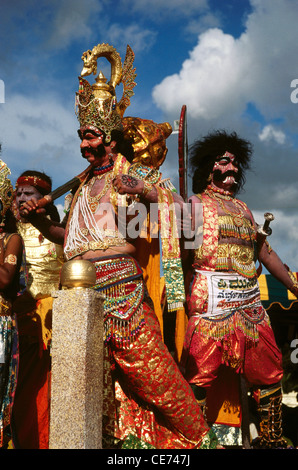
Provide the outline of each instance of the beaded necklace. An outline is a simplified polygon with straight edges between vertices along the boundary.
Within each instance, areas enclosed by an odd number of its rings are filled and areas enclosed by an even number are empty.
[[[245,222],[245,216],[241,202],[234,198],[230,192],[219,189],[215,189],[214,187],[208,186],[205,191],[208,196],[214,199],[216,199],[224,212],[232,217],[234,224],[238,227],[242,227]],[[235,212],[227,208],[224,203],[224,200],[229,201],[233,201],[233,203],[237,212]]]
[[[254,232],[251,220],[245,217],[245,207],[242,202],[237,200],[229,192],[222,190],[214,190],[214,188],[210,186],[204,191],[209,197],[217,201],[225,214],[228,214],[225,216],[221,216],[220,233],[223,238],[240,238],[247,241],[251,243],[254,239]],[[237,212],[228,209],[224,203],[225,199],[227,201],[233,201],[234,206]]]
[[[95,213],[99,203],[101,199],[107,192],[110,186],[112,180],[113,174],[110,169],[103,173],[97,176],[93,176],[89,182],[88,184],[87,197],[89,207],[92,212]],[[91,196],[91,191],[96,179],[99,180],[103,179],[104,177],[105,179],[104,186],[101,191],[94,196]],[[107,171],[110,171],[110,174],[106,175]]]
[[[94,176],[98,176],[110,171],[111,171],[114,165],[114,162],[112,162],[107,165],[98,167],[95,167],[93,170],[93,174]]]

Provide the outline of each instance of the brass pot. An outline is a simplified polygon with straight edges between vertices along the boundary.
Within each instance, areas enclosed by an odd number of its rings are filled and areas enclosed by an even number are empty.
[[[95,285],[96,281],[96,272],[95,267],[90,261],[86,260],[72,260],[65,263],[61,269],[60,280],[61,284],[63,288],[69,288],[82,287],[89,288]]]

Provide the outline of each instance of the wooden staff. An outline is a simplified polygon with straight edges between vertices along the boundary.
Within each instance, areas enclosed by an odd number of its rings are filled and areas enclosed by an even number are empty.
[[[181,111],[179,124],[178,147],[178,153],[179,175],[179,190],[180,194],[185,201],[187,201],[188,193],[187,183],[188,157],[188,151],[187,128],[187,120],[186,116],[187,110],[186,105],[183,105]]]
[[[53,191],[46,195],[37,202],[37,203],[40,209],[44,207],[48,204],[52,202],[67,192],[79,185],[83,181],[90,171],[93,165],[89,165],[84,171],[70,180]]]

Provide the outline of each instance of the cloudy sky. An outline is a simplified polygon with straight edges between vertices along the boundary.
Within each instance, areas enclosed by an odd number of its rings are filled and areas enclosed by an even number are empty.
[[[80,155],[77,133],[78,124],[74,111],[74,99],[82,66],[81,54],[99,43],[105,42],[113,45],[124,59],[127,43],[135,52],[136,81],[135,94],[125,114],[173,124],[180,116],[181,106],[187,105],[188,143],[215,129],[233,130],[253,143],[254,153],[251,170],[246,174],[246,186],[240,197],[249,205],[258,223],[262,223],[264,211],[275,214],[270,242],[283,260],[294,270],[298,270],[298,164],[298,61],[297,57],[298,31],[297,26],[298,6],[295,0],[34,0],[1,1],[0,32],[0,140],[2,144],[2,158],[11,169],[13,185],[21,172],[27,169],[35,169],[45,171],[52,176],[54,189],[86,168],[85,162]],[[177,133],[168,138],[168,156],[162,168],[165,177],[171,177],[176,185],[178,172]]]

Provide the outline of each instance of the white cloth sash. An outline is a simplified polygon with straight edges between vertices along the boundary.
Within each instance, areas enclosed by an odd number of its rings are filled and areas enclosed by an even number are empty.
[[[257,278],[246,278],[236,273],[231,273],[208,271],[196,270],[196,272],[206,276],[208,283],[208,307],[207,312],[201,314],[200,316],[207,317],[213,317],[231,313],[234,309],[259,307],[261,305],[259,284]]]

